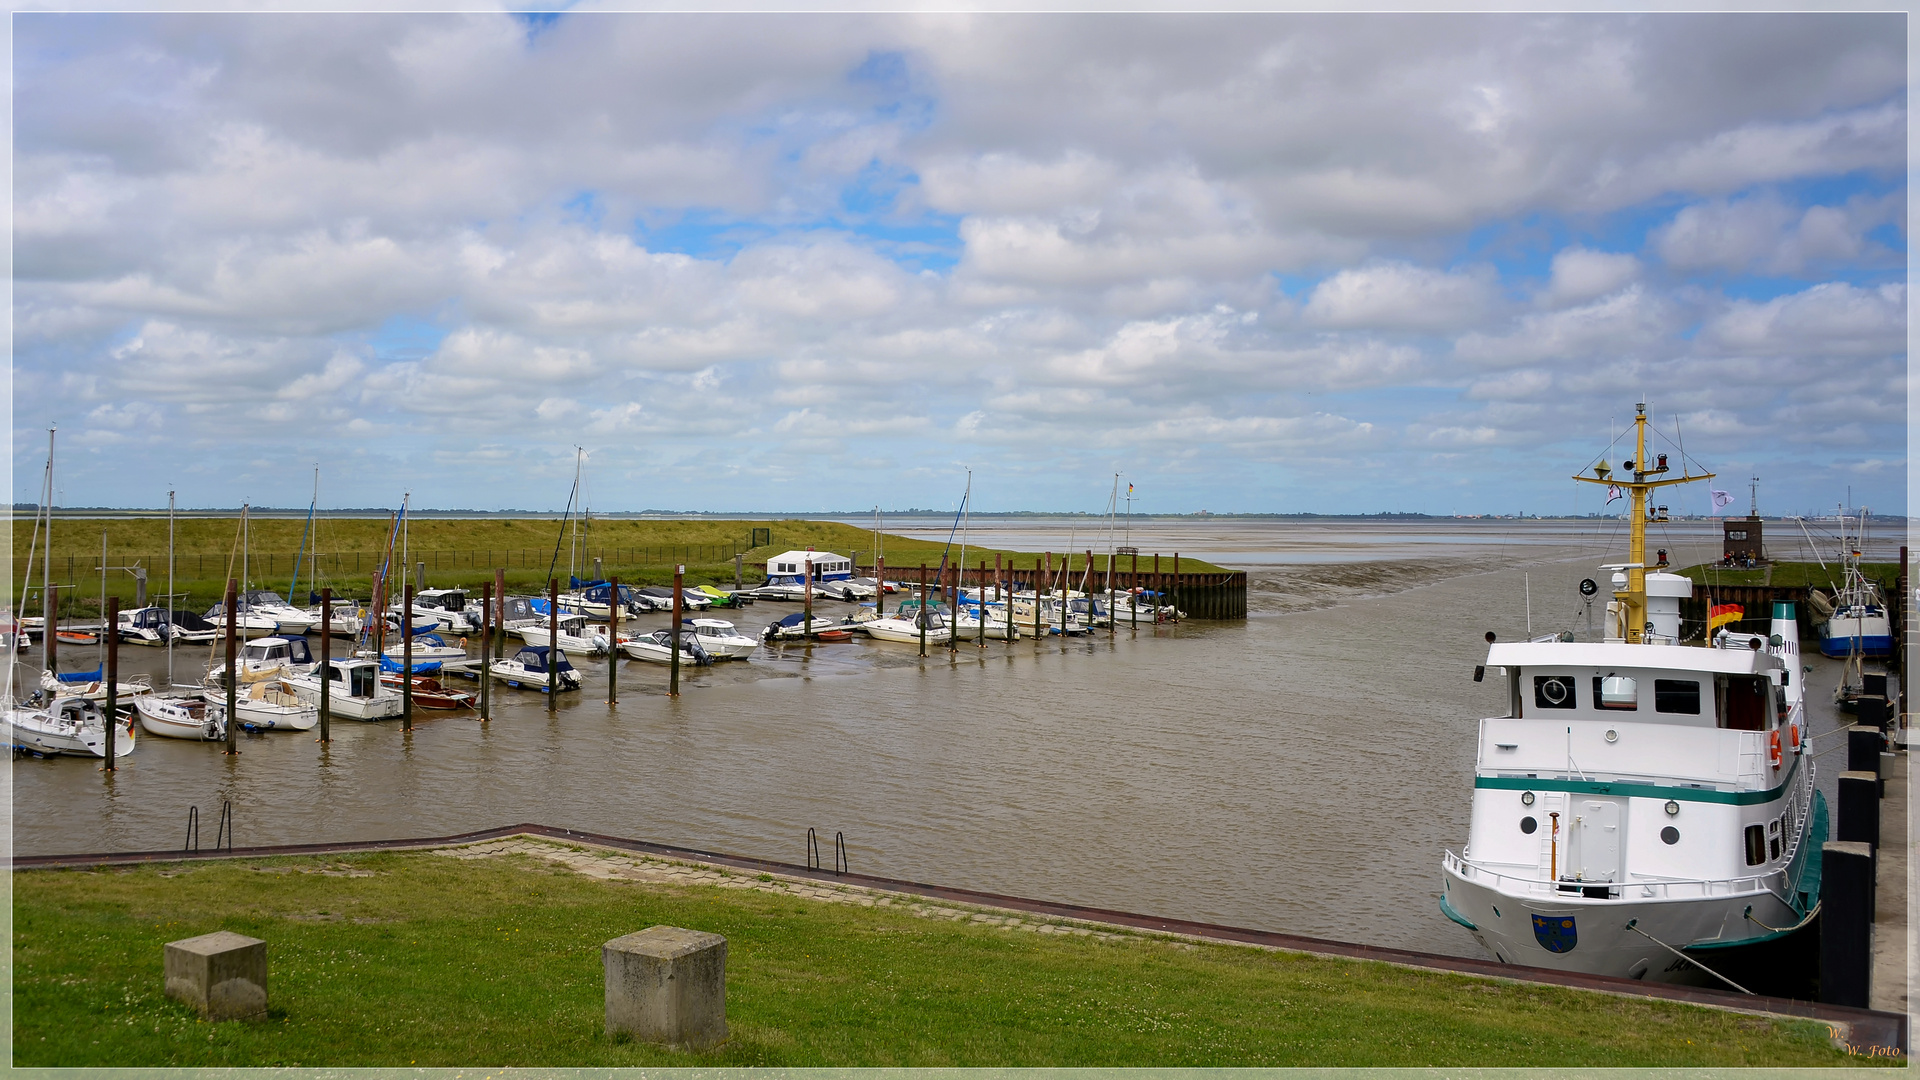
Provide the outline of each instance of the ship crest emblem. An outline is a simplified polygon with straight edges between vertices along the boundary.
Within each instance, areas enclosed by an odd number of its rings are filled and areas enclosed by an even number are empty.
[[[1570,952],[1577,945],[1577,931],[1574,917],[1570,915],[1559,915],[1545,916],[1536,913],[1531,916],[1535,936],[1541,946],[1551,953],[1560,954]]]

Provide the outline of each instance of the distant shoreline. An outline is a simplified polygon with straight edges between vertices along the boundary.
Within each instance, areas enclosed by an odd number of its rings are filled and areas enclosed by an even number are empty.
[[[1404,512],[1357,514],[1300,513],[1149,513],[1136,511],[1129,516],[1135,521],[1330,521],[1343,522],[1602,521],[1620,518],[1617,514],[1560,515],[1447,515]],[[871,523],[874,510],[832,512],[670,511],[649,509],[640,511],[592,511],[593,518],[605,520],[804,521]],[[467,520],[507,519],[560,520],[568,515],[559,511],[513,510],[439,510],[415,508],[408,515],[416,519]],[[55,518],[74,520],[166,517],[167,508],[61,507],[53,511]],[[1062,519],[1107,520],[1107,514],[1081,511],[973,511],[968,516],[974,520],[1055,520]],[[315,512],[332,519],[383,518],[395,512],[395,508],[365,507],[361,508],[323,508]],[[953,509],[901,509],[879,511],[883,524],[887,518],[951,518]],[[234,518],[240,514],[240,507],[224,508],[180,508],[173,511],[178,518]],[[310,509],[253,506],[249,513],[256,518],[306,517]],[[1671,521],[1708,522],[1726,519],[1702,515],[1674,515]],[[15,503],[14,516],[34,514],[37,505]],[[1803,520],[1793,515],[1762,515],[1764,521]],[[1888,516],[1880,521],[1902,522],[1906,519]]]

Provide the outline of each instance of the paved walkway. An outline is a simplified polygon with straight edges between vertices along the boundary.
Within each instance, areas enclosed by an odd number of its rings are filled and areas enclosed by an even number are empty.
[[[1916,961],[1915,939],[1909,930],[1914,837],[1909,826],[1909,754],[1903,750],[1896,753],[1885,779],[1885,796],[1880,805],[1880,844],[1873,933],[1873,967],[1870,979],[1869,1007],[1879,1011],[1909,1013],[1910,977],[1920,966]]]
[[[432,854],[461,859],[477,859],[516,855],[540,859],[596,879],[753,890],[828,903],[897,908],[922,918],[968,921],[1012,931],[1075,936],[1114,942],[1132,936],[1061,919],[1038,919],[988,908],[927,903],[918,898],[854,885],[827,885],[820,882],[768,873],[751,875],[707,865],[559,843],[525,836],[517,836],[457,847],[432,849]]]

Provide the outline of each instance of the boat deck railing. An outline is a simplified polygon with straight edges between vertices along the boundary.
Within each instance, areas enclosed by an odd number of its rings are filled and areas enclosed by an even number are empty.
[[[1443,862],[1445,868],[1466,880],[1478,881],[1512,895],[1525,894],[1564,899],[1579,899],[1588,891],[1607,887],[1610,899],[1694,899],[1751,895],[1765,892],[1787,900],[1788,876],[1784,868],[1765,873],[1725,879],[1690,879],[1661,877],[1631,873],[1621,882],[1553,880],[1544,877],[1503,872],[1474,863],[1447,849]]]

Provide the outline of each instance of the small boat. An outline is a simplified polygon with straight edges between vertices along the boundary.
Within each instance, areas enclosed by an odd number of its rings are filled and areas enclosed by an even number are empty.
[[[465,646],[451,645],[435,633],[417,635],[413,640],[411,651],[412,662],[416,667],[425,663],[457,662],[469,658]],[[396,642],[385,647],[382,655],[396,662],[404,662],[407,651],[405,642]]]
[[[169,640],[179,643],[203,643],[213,641],[219,631],[214,625],[192,612],[169,609],[156,605],[120,612],[118,627],[121,643],[157,647],[166,645]]]
[[[355,638],[359,636],[364,627],[365,609],[359,602],[349,599],[335,599],[329,612],[322,612],[318,604],[307,609],[307,614],[313,617],[316,629],[324,623],[326,634],[338,637]]]
[[[318,724],[318,706],[302,700],[293,686],[280,678],[255,683],[235,699],[235,715],[242,728],[249,731],[282,730],[304,731],[313,729]],[[225,702],[224,690],[207,690],[201,696],[223,710]]]
[[[106,717],[95,701],[76,696],[58,696],[42,708],[29,704],[6,707],[0,714],[8,742],[17,750],[48,756],[64,755],[106,758]],[[114,746],[114,758],[126,757],[134,751],[135,727],[131,719],[115,718],[113,722],[119,725]]]
[[[435,678],[417,675],[412,678],[412,701],[418,707],[439,710],[453,710],[472,707],[479,696],[473,692],[456,690],[445,686]],[[404,676],[396,672],[381,674],[381,680],[383,684],[398,691],[402,689]]]
[[[547,620],[547,601],[543,598],[523,596],[506,597],[502,605],[503,611],[498,628],[509,631],[513,631],[525,626],[538,624],[543,626]]]
[[[98,632],[94,630],[81,628],[58,629],[55,633],[55,640],[60,644],[73,645],[91,645],[98,644],[101,640]]]
[[[763,639],[770,642],[780,640],[803,640],[809,638],[817,638],[824,633],[839,630],[850,630],[859,625],[853,617],[831,618],[815,615],[809,623],[804,613],[796,612],[768,625],[762,632]]]
[[[636,596],[646,598],[651,604],[650,610],[661,611],[670,611],[673,605],[674,591],[671,587],[649,586],[635,590]],[[712,598],[694,589],[682,588],[681,593],[681,605],[682,611],[704,610],[712,606],[714,602]]]
[[[417,636],[435,633],[441,629],[440,621],[434,614],[415,610],[412,623],[412,635]],[[396,610],[387,610],[382,616],[386,625],[386,637],[397,640],[400,631],[401,613]]]
[[[286,676],[283,681],[303,703],[319,705],[321,677],[328,678],[328,711],[334,716],[357,720],[376,721],[400,716],[403,704],[400,695],[380,685],[378,664],[362,656],[329,660],[324,673],[317,667],[306,673]]]
[[[1843,577],[1830,602],[1831,612],[1815,626],[1822,653],[1828,657],[1851,659],[1886,657],[1892,654],[1893,641],[1888,610],[1877,584],[1864,576],[1860,568],[1867,511],[1863,508],[1858,516],[1856,530],[1851,537],[1847,536],[1847,517],[1843,510],[1840,516],[1842,539],[1840,558]]]
[[[512,657],[495,661],[490,668],[492,675],[512,686],[546,692],[549,681],[549,648],[545,646],[525,645]],[[567,659],[563,651],[554,658],[554,667],[559,691],[579,690],[581,684],[580,676]]]
[[[591,656],[602,655],[608,650],[603,627],[601,635],[591,633],[584,615],[562,613],[558,618],[560,649],[566,653]],[[544,621],[538,624],[521,627],[513,631],[530,645],[545,646],[552,644],[552,631],[548,622]]]
[[[954,633],[942,612],[936,610],[916,611],[904,617],[897,613],[868,620],[857,625],[869,636],[879,640],[907,644],[921,643],[924,626],[924,641],[929,645],[949,643]]]
[[[135,713],[141,728],[148,733],[157,737],[203,741],[223,740],[226,735],[222,707],[211,704],[202,697],[179,698],[150,695],[134,699]]]
[[[744,590],[736,592],[721,589],[711,585],[693,586],[691,590],[709,598],[715,607],[738,607],[751,604],[754,598],[750,593]]]
[[[702,648],[716,660],[748,657],[758,649],[761,643],[756,639],[740,634],[732,622],[707,618],[697,618],[690,621],[690,625]]]
[[[316,661],[304,636],[290,637],[273,636],[250,641],[243,646],[239,660],[243,685],[255,684],[290,673],[303,673],[312,668]],[[225,686],[226,666],[222,663],[210,667],[205,682],[208,687],[219,688]]]
[[[42,670],[40,678],[41,689],[50,696],[73,696],[95,701],[104,701],[107,689],[103,669],[97,668],[92,671],[64,673]],[[115,684],[117,701],[127,701],[153,692],[149,677],[144,674],[134,674]]]
[[[433,619],[437,630],[457,634],[472,633],[478,629],[478,621],[469,617],[467,592],[460,589],[422,589],[414,594],[413,605],[417,626],[422,615]],[[405,603],[403,599],[388,606],[388,617],[396,628]]]
[[[673,660],[672,633],[671,629],[662,629],[643,636],[621,642],[621,650],[633,659],[668,665]],[[713,662],[713,656],[705,651],[698,634],[683,628],[680,635],[679,655],[682,665],[706,666]]]
[[[272,590],[250,589],[240,594],[235,603],[236,630],[244,637],[267,635],[301,635],[309,631],[317,621],[316,617],[292,605]],[[225,632],[225,601],[212,605],[203,617],[215,626],[217,635]]]

